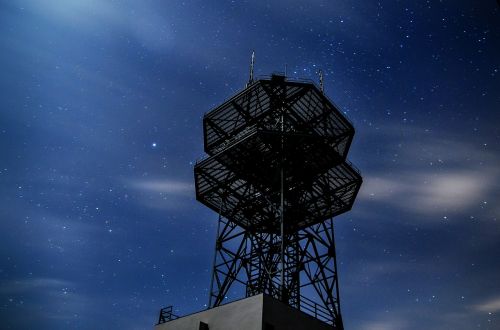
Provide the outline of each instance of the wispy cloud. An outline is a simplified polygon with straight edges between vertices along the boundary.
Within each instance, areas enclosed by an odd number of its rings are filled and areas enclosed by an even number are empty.
[[[400,330],[407,329],[409,325],[408,326],[408,321],[403,320],[392,317],[388,317],[384,319],[379,319],[367,321],[362,324],[360,329],[363,330]]]
[[[186,207],[191,203],[191,199],[195,197],[194,185],[190,183],[171,179],[135,179],[126,181],[126,185],[134,190],[137,199],[140,203],[149,208],[170,210],[173,209],[181,209]]]
[[[5,282],[0,285],[0,293],[5,294],[19,294],[27,292],[37,291],[56,290],[60,290],[61,292],[71,286],[73,284],[70,282],[65,280],[54,278],[32,278],[26,279],[14,280]]]
[[[481,323],[485,322],[484,317],[476,310],[470,308],[466,305],[454,305],[439,308],[439,313],[434,312],[438,305],[430,304],[415,304],[417,303],[406,304],[402,303],[401,305],[375,310],[371,317],[360,321],[355,328],[363,330],[400,330],[421,328],[424,329],[470,329],[474,327],[481,327]],[[498,312],[498,306],[496,305],[499,300],[491,300],[492,304]],[[422,315],[420,319],[415,315]]]
[[[110,27],[123,31],[127,31],[142,44],[151,50],[164,51],[173,47],[174,38],[174,34],[170,23],[165,19],[165,15],[161,15],[151,10],[146,6],[133,6],[132,2],[129,7],[108,2],[89,0],[91,1],[69,0],[65,1],[50,0],[42,2],[36,1],[29,1],[25,3],[26,9],[38,14],[43,15],[55,23],[59,22],[65,24],[76,25],[81,29],[86,29],[90,31],[99,30],[101,34],[109,32]]]
[[[409,130],[403,132],[393,127],[383,128],[388,141],[398,141],[398,143],[386,144],[384,152],[387,157],[379,157],[385,162],[379,169],[364,172],[364,183],[360,193],[360,199],[389,205],[394,208],[403,209],[421,215],[430,215],[469,211],[483,205],[489,201],[491,196],[499,193],[500,170],[497,165],[500,161],[497,155],[489,150],[484,146],[480,147],[468,141],[461,141],[452,137],[443,137],[438,134],[417,129]],[[388,157],[395,159],[394,163],[387,163]]]
[[[500,312],[500,296],[488,300],[482,303],[478,304],[473,307],[473,309],[480,312],[491,313],[495,313]]]
[[[31,278],[16,279],[4,282],[0,287],[0,295],[8,297],[12,304],[5,306],[8,309],[15,305],[17,309],[24,312],[25,317],[19,320],[15,314],[16,319],[11,320],[16,326],[23,327],[22,325],[34,320],[43,324],[47,319],[54,322],[69,321],[74,321],[76,316],[88,313],[88,307],[94,305],[96,301],[87,294],[78,292],[76,283],[58,278],[35,277]]]
[[[193,184],[185,182],[168,179],[159,179],[155,180],[140,180],[130,181],[131,186],[135,188],[146,192],[172,194],[170,195],[183,196],[192,195],[194,188]]]
[[[493,168],[482,170],[478,169],[472,170],[453,170],[443,173],[437,173],[432,171],[416,173],[406,172],[391,175],[369,176],[365,178],[363,188],[360,194],[360,198],[404,208],[413,212],[423,214],[436,214],[444,211],[457,212],[464,211],[483,202],[488,199],[489,191],[493,189],[494,182],[498,181],[499,175],[498,169]]]

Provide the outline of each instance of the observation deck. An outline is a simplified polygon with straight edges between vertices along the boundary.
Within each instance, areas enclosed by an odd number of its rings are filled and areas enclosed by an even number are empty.
[[[280,204],[283,197],[284,232],[291,233],[350,210],[358,192],[362,181],[360,173],[345,159],[354,135],[354,128],[338,109],[312,82],[288,80],[282,74],[255,81],[242,91],[205,115],[203,120],[204,134],[204,148],[209,157],[197,163],[195,167],[196,200],[246,229],[258,232],[278,233],[280,229]]]

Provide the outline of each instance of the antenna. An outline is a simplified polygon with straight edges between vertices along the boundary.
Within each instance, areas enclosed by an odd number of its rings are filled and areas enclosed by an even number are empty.
[[[321,69],[319,69],[318,72],[319,78],[320,90],[323,94],[324,92],[324,88],[323,73]]]
[[[250,68],[250,73],[249,80],[246,86],[247,87],[251,84],[253,83],[254,79],[254,73],[255,55],[255,51],[252,51],[251,61]]]

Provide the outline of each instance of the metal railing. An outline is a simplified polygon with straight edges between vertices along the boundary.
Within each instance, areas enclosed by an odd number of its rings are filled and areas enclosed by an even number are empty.
[[[174,314],[173,313],[173,306],[168,306],[166,307],[161,309],[160,312],[158,322],[157,324],[162,324],[173,320],[178,318],[180,317]]]
[[[328,324],[333,325],[334,321],[334,317],[333,312],[328,310],[324,305],[320,304],[313,300],[302,295],[300,295],[299,304],[301,306],[292,307],[297,308],[301,311],[312,316],[317,319],[322,321]],[[157,325],[165,323],[179,318],[179,316],[173,313],[173,306],[168,306],[161,309],[159,315]]]
[[[332,311],[330,311],[323,305],[321,305],[314,301],[300,294],[300,310],[314,317],[315,318],[331,325],[333,325],[334,319]]]
[[[359,169],[350,161],[346,158],[345,161],[348,165],[350,165],[353,170],[358,174],[361,174]]]

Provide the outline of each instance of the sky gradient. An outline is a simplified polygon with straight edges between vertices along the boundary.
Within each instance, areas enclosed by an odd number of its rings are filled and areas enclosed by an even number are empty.
[[[336,218],[341,306],[346,329],[376,330],[451,329],[500,329],[500,7],[496,1],[320,1],[177,1],[17,0],[0,2],[0,197],[0,329],[151,329],[160,308],[171,304],[180,315],[206,308],[217,216],[194,199],[193,164],[203,156],[202,115],[245,86],[251,51],[256,51],[256,76],[285,69],[290,77],[317,79],[316,71],[321,68],[325,74],[325,92],[354,124],[356,134],[348,157],[362,172],[364,183],[352,211]]]

